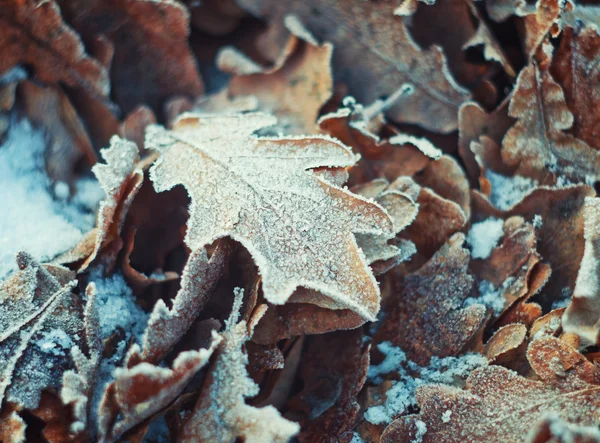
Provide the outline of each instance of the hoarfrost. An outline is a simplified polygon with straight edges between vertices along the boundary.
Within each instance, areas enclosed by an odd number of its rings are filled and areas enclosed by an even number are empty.
[[[471,247],[471,256],[476,259],[484,259],[490,256],[492,250],[496,247],[504,232],[504,220],[493,218],[489,218],[481,222],[474,223],[471,227],[467,236],[467,242]]]
[[[497,173],[488,169],[485,173],[486,178],[490,181],[491,187],[491,191],[490,200],[495,207],[501,210],[507,210],[519,202],[538,185],[537,181],[533,179],[517,175],[510,177]]]
[[[428,367],[422,367],[407,359],[403,351],[398,347],[393,346],[390,342],[383,342],[378,345],[378,350],[386,356],[381,364],[370,366],[368,376],[372,383],[378,384],[382,381],[380,375],[388,373],[397,372],[399,378],[386,393],[386,398],[383,404],[371,407],[365,412],[365,419],[374,424],[388,424],[396,417],[404,412],[409,407],[417,405],[415,395],[417,388],[422,385],[432,383],[438,383],[452,385],[465,380],[470,373],[476,368],[487,365],[487,359],[481,355],[471,353],[456,357],[448,357],[442,358],[432,357]]]

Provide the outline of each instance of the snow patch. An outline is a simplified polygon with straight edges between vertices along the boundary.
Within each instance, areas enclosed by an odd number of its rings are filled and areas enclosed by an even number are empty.
[[[47,261],[70,249],[79,241],[83,234],[94,226],[95,218],[94,214],[101,196],[97,191],[98,185],[88,179],[77,184],[73,198],[69,199],[68,192],[61,183],[53,185],[45,170],[45,155],[46,144],[43,131],[33,128],[29,121],[25,119],[18,120],[15,116],[11,122],[5,142],[0,148],[0,280],[16,269],[15,257],[18,252],[25,251],[41,262]]]
[[[506,304],[506,300],[502,293],[511,285],[514,280],[514,277],[508,277],[498,289],[490,282],[486,280],[482,280],[479,284],[479,297],[470,297],[465,300],[464,307],[470,306],[476,304],[481,304],[493,310],[494,314],[499,315],[503,311]]]
[[[497,245],[504,233],[503,228],[504,222],[503,220],[492,217],[478,223],[474,223],[469,231],[466,239],[468,244],[471,246],[471,256],[475,259],[484,259],[489,257],[492,251]]]
[[[537,181],[533,179],[516,175],[512,177],[505,176],[494,172],[488,169],[485,173],[486,178],[490,181],[491,189],[490,202],[497,208],[501,210],[507,210],[519,202],[531,191],[538,185]]]
[[[365,412],[365,419],[374,424],[388,424],[396,417],[405,412],[408,407],[417,405],[415,396],[416,390],[420,385],[435,383],[454,385],[465,380],[470,373],[476,368],[487,365],[487,359],[479,354],[470,353],[459,357],[448,357],[442,358],[432,357],[428,367],[422,367],[407,359],[405,353],[398,347],[393,346],[390,342],[382,342],[377,346],[379,351],[385,355],[383,362],[377,365],[373,365],[369,368],[368,379],[375,384],[379,384],[382,380],[380,376],[387,373],[397,372],[399,378],[386,393],[386,398],[383,404],[371,407]],[[425,433],[426,427],[420,437]]]

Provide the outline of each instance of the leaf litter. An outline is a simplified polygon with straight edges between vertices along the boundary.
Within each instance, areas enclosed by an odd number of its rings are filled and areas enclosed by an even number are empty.
[[[600,329],[597,181],[600,169],[598,91],[599,9],[588,2],[487,0],[367,2],[345,0],[109,1],[0,1],[0,144],[0,440],[7,443],[85,441],[179,442],[425,442],[429,441],[600,442]]]

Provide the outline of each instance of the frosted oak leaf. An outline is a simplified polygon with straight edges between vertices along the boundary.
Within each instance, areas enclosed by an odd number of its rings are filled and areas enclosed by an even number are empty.
[[[276,137],[260,138],[252,135],[259,129],[275,124],[276,118],[262,113],[209,116],[185,114],[175,121],[170,131],[158,126],[150,126],[146,134],[146,146],[159,152],[160,156],[151,169],[150,176],[156,190],[161,193],[181,183],[191,196],[190,217],[185,241],[193,251],[227,235],[241,243],[249,250],[262,273],[264,297],[273,304],[284,304],[298,286],[318,291],[331,299],[336,307],[350,308],[368,320],[374,319],[379,307],[379,291],[376,282],[354,237],[354,233],[393,236],[393,225],[387,213],[378,205],[324,180],[309,169],[320,167],[350,167],[358,158],[340,142],[325,136],[280,138]]]

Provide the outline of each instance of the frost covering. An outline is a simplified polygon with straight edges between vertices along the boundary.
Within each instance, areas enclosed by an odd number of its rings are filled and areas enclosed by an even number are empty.
[[[348,148],[333,139],[322,136],[283,138],[258,138],[251,135],[257,130],[274,124],[276,119],[261,112],[241,115],[207,116],[184,114],[174,123],[172,132],[157,126],[150,127],[146,134],[146,146],[161,153],[150,173],[155,188],[159,193],[182,183],[192,198],[186,242],[193,251],[201,248],[218,238],[229,236],[240,242],[250,251],[262,275],[265,298],[274,304],[284,304],[299,285],[319,291],[334,301],[335,305],[349,308],[372,321],[379,308],[379,291],[375,280],[352,233],[371,234],[392,237],[393,224],[384,210],[376,204],[325,181],[306,170],[318,167],[347,167],[355,164],[356,158]]]

